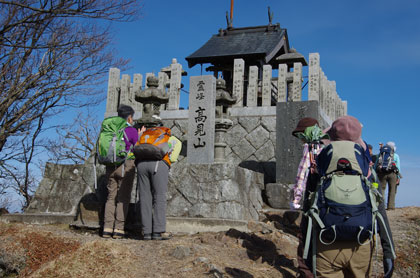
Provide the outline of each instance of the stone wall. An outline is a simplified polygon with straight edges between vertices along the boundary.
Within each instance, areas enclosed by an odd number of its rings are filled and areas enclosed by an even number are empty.
[[[167,195],[168,203],[167,216],[187,217],[216,218],[242,220],[257,220],[263,204],[261,194],[264,184],[262,175],[247,169],[240,167],[232,163],[204,164],[198,165],[175,163],[171,169]]]
[[[94,184],[94,176],[93,164],[89,163],[84,165],[61,165],[50,163],[46,163],[45,170],[43,177],[30,204],[25,212],[30,213],[51,213],[70,214],[75,215],[78,210],[82,196],[95,195],[96,200],[103,203],[106,199],[106,191],[104,175],[104,167],[99,165],[97,170],[98,184],[98,189],[95,193]]]
[[[231,108],[230,113],[233,126],[226,132],[226,162],[228,162],[263,174],[264,178],[264,183],[275,182],[275,156],[276,134],[276,107],[256,107],[252,108]],[[164,125],[171,128],[172,134],[179,138],[183,143],[183,150],[179,158],[178,164],[188,164],[184,159],[187,154],[186,149],[186,143],[188,131],[188,124],[187,119],[188,111],[184,110],[177,114],[173,113],[164,113],[168,111],[162,111],[161,115]]]

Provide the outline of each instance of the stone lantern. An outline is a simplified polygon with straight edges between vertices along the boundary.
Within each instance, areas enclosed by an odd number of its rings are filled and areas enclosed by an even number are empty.
[[[147,84],[148,88],[135,92],[135,100],[143,104],[142,118],[137,120],[137,124],[146,126],[147,127],[155,126],[161,124],[160,116],[160,108],[162,104],[166,104],[169,100],[169,96],[162,89],[158,89],[159,81],[157,77],[153,76],[149,76],[147,79]]]
[[[231,96],[231,95],[226,89],[226,84],[225,80],[221,79],[217,79],[216,84],[216,108],[215,131],[215,162],[218,163],[226,162],[225,155],[225,149],[227,145],[225,142],[225,137],[227,130],[234,124],[231,120],[227,118],[227,109],[232,105],[236,103],[236,98]]]

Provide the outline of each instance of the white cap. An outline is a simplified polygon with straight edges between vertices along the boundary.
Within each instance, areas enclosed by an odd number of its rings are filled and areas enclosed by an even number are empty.
[[[396,146],[394,142],[390,141],[385,144],[389,146],[394,150],[395,153],[396,149]]]

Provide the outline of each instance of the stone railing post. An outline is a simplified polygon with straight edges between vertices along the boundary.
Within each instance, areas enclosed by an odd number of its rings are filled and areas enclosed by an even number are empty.
[[[343,107],[343,116],[347,115],[347,101],[342,101]]]
[[[131,80],[129,75],[127,74],[123,74],[122,77],[121,84],[121,88],[119,102],[120,106],[122,104],[131,106],[130,91],[130,86]],[[134,97],[133,98],[134,100]]]
[[[271,106],[271,92],[272,86],[271,82],[272,74],[272,66],[270,65],[264,65],[263,68],[262,88],[262,106]]]
[[[118,103],[119,101],[120,79],[120,70],[117,68],[110,68],[109,72],[108,87],[107,97],[106,110],[105,117],[114,116],[117,114]]]
[[[293,80],[293,84],[292,101],[301,101],[302,99],[302,63],[294,63]]]
[[[169,99],[169,104],[168,102],[167,110],[177,110],[179,109],[180,99],[181,79],[182,73],[182,65],[178,63],[176,59],[174,58],[170,67],[171,71],[170,78]]]
[[[159,82],[158,89],[159,89],[166,95],[167,95],[166,86],[167,83],[169,78],[167,74],[164,72],[159,72],[158,75]],[[162,104],[160,108],[161,111],[166,109],[165,108],[166,104]]]
[[[135,97],[135,92],[140,91],[142,88],[142,84],[143,78],[142,74],[134,74],[133,79],[133,83],[132,90],[133,100]],[[134,118],[137,119],[141,117],[141,114],[143,110],[143,104],[134,100],[133,103],[133,108],[135,111],[135,113]]]
[[[246,106],[249,107],[255,107],[257,106],[257,102],[258,82],[258,71],[259,71],[257,66],[250,66],[249,69],[248,85],[247,94],[247,99]]]
[[[319,102],[320,102],[320,57],[318,53],[310,53],[309,56],[309,79],[308,96],[308,100],[315,100]]]
[[[326,114],[327,112],[327,80],[325,75],[323,71],[321,71],[321,90],[320,90],[322,98],[321,105],[321,107]]]
[[[245,63],[243,59],[235,59],[234,61],[233,76],[233,97],[236,98],[237,102],[232,106],[236,107],[242,107],[243,105],[243,101],[244,81],[244,75]]]
[[[287,65],[285,64],[280,64],[278,70],[278,79],[277,86],[278,90],[277,95],[278,96],[277,101],[280,102],[286,102],[287,100]]]

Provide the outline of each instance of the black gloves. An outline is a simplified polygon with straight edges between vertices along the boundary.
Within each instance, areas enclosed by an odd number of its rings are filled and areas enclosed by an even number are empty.
[[[384,278],[391,278],[393,273],[394,267],[394,259],[389,258],[385,258],[383,259],[384,273]]]

